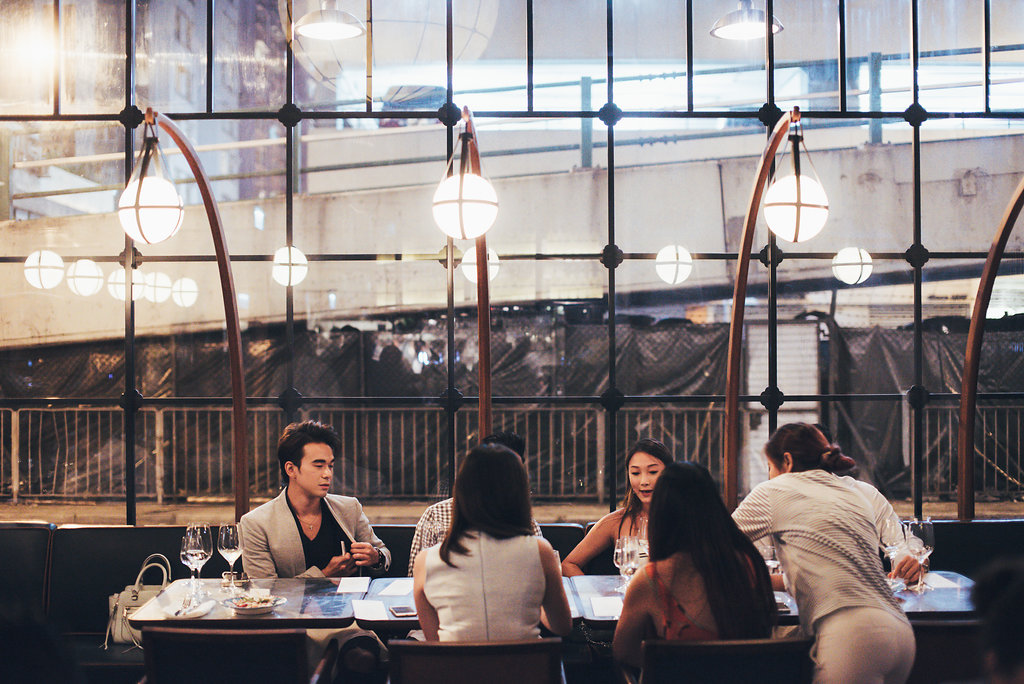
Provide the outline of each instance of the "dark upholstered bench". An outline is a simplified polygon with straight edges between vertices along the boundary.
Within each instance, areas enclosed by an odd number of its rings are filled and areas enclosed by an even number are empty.
[[[563,561],[584,537],[584,529],[582,525],[575,523],[549,523],[540,525],[542,534],[545,538],[559,554]]]
[[[143,675],[143,655],[140,649],[117,643],[104,650],[102,646],[108,618],[107,596],[122,590],[134,581],[145,558],[152,553],[162,553],[171,563],[173,579],[188,577],[188,571],[180,561],[180,547],[185,528],[181,526],[95,526],[63,525],[54,529],[53,536],[47,614],[49,619],[64,636],[89,682],[135,682]],[[215,577],[227,569],[227,564],[214,549],[214,556],[203,568],[202,577]],[[153,571],[143,581],[152,584],[159,580],[159,573]],[[210,526],[215,547],[216,526]]]
[[[587,564],[583,568],[584,574],[591,575],[615,575],[619,574],[619,570],[614,566],[612,548],[609,548],[596,556]],[[597,522],[589,522],[584,530],[587,535]]]
[[[1024,519],[1007,519],[1003,520],[978,520],[967,522],[948,520],[934,520],[935,547],[930,559],[930,567],[939,570],[950,570],[974,578],[980,570],[997,558],[1009,555],[1021,555],[1024,551]]]
[[[392,559],[391,565],[385,577],[407,577],[411,543],[415,530],[415,525],[409,524],[382,524],[373,526],[374,532],[384,543],[391,553]]]
[[[41,618],[45,611],[48,573],[49,574],[52,533],[56,526],[46,522],[0,522],[0,558],[5,559],[0,564],[0,599],[9,607],[14,600],[31,614]]]

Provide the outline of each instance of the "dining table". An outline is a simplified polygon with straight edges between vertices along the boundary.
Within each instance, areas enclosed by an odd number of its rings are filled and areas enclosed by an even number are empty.
[[[894,587],[894,595],[910,621],[968,619],[976,618],[970,596],[974,581],[955,572],[939,570],[926,573],[924,580],[925,587],[920,590]],[[622,607],[624,581],[619,575],[579,575],[571,578],[575,596],[580,603],[583,621],[591,627],[599,629],[615,629]],[[793,597],[785,592],[775,592],[776,603],[779,609],[779,626],[799,625],[799,609]]]

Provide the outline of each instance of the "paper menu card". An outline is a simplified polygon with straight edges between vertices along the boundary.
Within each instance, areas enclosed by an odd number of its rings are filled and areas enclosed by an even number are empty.
[[[413,587],[413,578],[400,578],[402,579],[397,579],[390,583],[385,589],[380,592],[380,595],[385,596],[405,596],[411,594]]]
[[[924,583],[928,586],[934,588],[959,588],[958,584],[944,577],[935,573],[927,573],[924,578]]]
[[[622,609],[622,598],[618,597],[600,597],[596,596],[591,599],[595,617],[603,617],[618,618]]]
[[[369,590],[370,577],[342,577],[339,582],[337,593],[360,593],[364,594]]]
[[[351,601],[356,619],[378,621],[385,621],[388,619],[384,604],[383,602],[375,600],[367,600],[358,599]]]

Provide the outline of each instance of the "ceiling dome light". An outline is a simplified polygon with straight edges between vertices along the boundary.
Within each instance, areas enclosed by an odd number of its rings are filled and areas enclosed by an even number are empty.
[[[803,242],[816,236],[822,229],[828,217],[828,198],[822,186],[812,177],[805,174],[787,176],[777,180],[770,186],[765,194],[764,205],[764,215],[769,228],[781,239],[793,243]]]
[[[172,284],[171,278],[166,274],[162,272],[151,272],[144,275],[143,297],[149,301],[156,303],[161,303],[167,300],[171,296]]]
[[[717,21],[710,31],[711,35],[718,38],[730,40],[751,40],[765,37],[765,14],[763,10],[753,8],[752,0],[741,0],[737,9],[726,14]],[[777,34],[782,31],[784,27],[774,16],[772,22],[772,33]]]
[[[102,269],[97,263],[88,259],[80,259],[69,265],[66,272],[67,283],[70,290],[75,294],[81,296],[91,296],[98,293],[103,287],[105,279]]]
[[[477,259],[476,248],[475,246],[465,252],[463,256],[460,268],[463,274],[470,282],[475,284],[478,282],[477,273]],[[494,249],[487,248],[487,265],[488,281],[493,281],[497,275],[500,267],[500,260],[498,255]]]
[[[302,282],[308,273],[308,262],[306,257],[297,247],[280,247],[275,253],[272,271],[272,277],[274,281],[283,286],[295,286]]]
[[[184,308],[189,308],[197,301],[199,292],[197,283],[192,278],[184,277],[173,282],[171,289],[171,300],[178,306]]]
[[[122,267],[118,267],[108,276],[107,283],[108,291],[116,300],[125,301],[126,297],[126,286],[125,269]],[[132,300],[135,301],[139,299],[143,296],[145,281],[143,274],[136,269],[132,269]]]
[[[871,255],[865,250],[855,247],[847,247],[840,250],[832,260],[832,271],[836,278],[842,282],[851,285],[855,285],[865,282],[871,274],[873,268]]]
[[[64,276],[64,263],[61,257],[54,252],[47,250],[36,250],[29,255],[24,263],[24,274],[26,279],[31,286],[38,289],[51,289],[59,285]]]
[[[655,270],[660,278],[665,282],[671,285],[676,285],[685,281],[692,272],[692,256],[684,247],[676,245],[669,245],[664,247],[657,253]]]
[[[295,31],[305,37],[323,41],[343,40],[357,37],[365,33],[365,27],[361,21],[349,12],[339,10],[337,0],[322,0],[319,10],[314,10],[301,17],[294,25]]]
[[[497,196],[490,182],[475,173],[467,173],[450,175],[440,183],[433,197],[433,216],[438,227],[446,234],[455,239],[474,239],[484,234],[493,224],[496,219],[498,207]]]

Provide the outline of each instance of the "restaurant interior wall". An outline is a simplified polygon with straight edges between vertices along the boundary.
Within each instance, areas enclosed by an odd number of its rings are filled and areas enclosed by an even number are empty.
[[[718,330],[728,318],[737,241],[756,159],[765,141],[761,105],[801,106],[814,166],[829,194],[832,214],[824,233],[805,246],[778,242],[761,226],[754,246],[782,248],[782,263],[752,265],[743,409],[747,481],[760,476],[759,444],[776,424],[795,418],[832,421],[844,446],[882,486],[908,492],[919,515],[955,489],[955,472],[927,460],[956,422],[925,423],[927,412],[956,404],[963,344],[955,334],[940,343],[927,329],[929,319],[963,320],[969,314],[991,232],[1022,173],[1024,22],[1010,0],[779,0],[769,3],[786,28],[771,41],[735,43],[712,38],[706,30],[732,3],[535,3],[519,0],[373,2],[372,71],[366,68],[366,38],[331,46],[286,41],[288,0],[13,0],[0,21],[0,51],[25,77],[0,83],[0,204],[7,213],[0,269],[4,298],[0,340],[9,389],[0,394],[0,496],[17,496],[27,463],[13,465],[12,440],[34,409],[103,409],[123,422],[160,410],[223,408],[228,383],[215,373],[199,395],[147,390],[163,355],[144,356],[173,339],[173,359],[200,359],[223,346],[213,255],[193,182],[177,155],[165,150],[188,206],[183,231],[164,245],[140,247],[141,271],[194,279],[200,295],[190,308],[142,299],[130,305],[103,292],[83,301],[66,289],[33,290],[24,279],[22,263],[32,251],[49,248],[69,263],[89,257],[110,277],[127,246],[112,211],[138,140],[117,118],[126,106],[154,106],[178,121],[199,149],[225,218],[249,354],[253,424],[276,413],[270,425],[317,411],[430,411],[459,417],[458,435],[440,427],[433,436],[440,453],[425,491],[444,492],[458,457],[474,437],[474,412],[441,399],[437,387],[475,399],[473,375],[455,371],[459,354],[474,356],[475,287],[455,272],[450,306],[442,258],[447,245],[430,218],[429,201],[454,141],[437,114],[447,99],[475,110],[486,172],[498,188],[501,209],[487,243],[502,259],[491,288],[495,329],[550,340],[565,338],[575,316],[605,334],[588,359],[604,376],[585,391],[502,393],[498,407],[548,415],[529,448],[544,456],[538,469],[565,503],[622,492],[622,454],[629,441],[656,429],[626,416],[634,409],[699,416],[714,426],[722,388],[657,391],[632,388],[634,338],[623,319],[687,320],[672,343],[709,355],[698,329]],[[327,371],[355,375],[322,390],[303,364],[342,343],[344,326],[419,333],[423,349],[402,352],[436,373],[431,392],[384,391],[353,365]],[[818,349],[832,350],[855,334],[885,339],[901,360],[892,379],[869,391],[838,371],[827,351],[809,368],[784,371],[784,323],[795,318],[820,320]],[[1002,422],[979,431],[980,469],[993,442],[1000,453],[998,485],[980,483],[978,491],[1020,501],[1024,473],[1006,454],[1020,430],[1022,389],[1010,373],[999,383],[984,382],[980,414]],[[156,474],[135,467],[169,446],[144,441],[125,449],[115,425],[92,456],[123,464],[105,469],[115,499],[128,479],[147,492]],[[92,371],[108,369],[102,391],[54,393],[33,361],[91,348]],[[989,318],[1023,314],[1020,231],[1015,232],[997,282]],[[338,475],[338,490],[373,497],[395,492],[363,444],[343,456],[363,480]],[[866,283],[848,287],[831,278],[831,256],[851,244],[871,252],[874,272]],[[286,290],[268,279],[273,252],[289,242],[311,259],[307,281]],[[681,285],[668,286],[655,275],[654,256],[667,244],[682,244],[694,254],[693,274]],[[720,436],[676,437],[669,446],[712,464],[720,457]],[[985,363],[1019,344],[1020,330],[986,336]],[[569,453],[579,441],[593,443],[582,490]],[[563,434],[549,428],[562,406],[590,411]],[[57,482],[59,459],[35,459],[40,481]],[[757,399],[767,387],[796,398],[766,409]],[[116,407],[117,394],[138,390],[144,397],[139,409]],[[623,263],[607,269],[601,253],[610,243],[623,251]],[[295,127],[282,124],[281,107],[295,104],[302,114]],[[926,388],[930,404],[910,407],[906,390]],[[202,453],[231,452],[219,436]],[[928,260],[907,259],[916,244],[929,250]],[[388,463],[406,457],[398,440]],[[363,17],[366,3],[341,3]],[[462,348],[448,348],[448,327]],[[292,0],[295,16],[309,3]],[[928,484],[942,470],[941,488]]]

